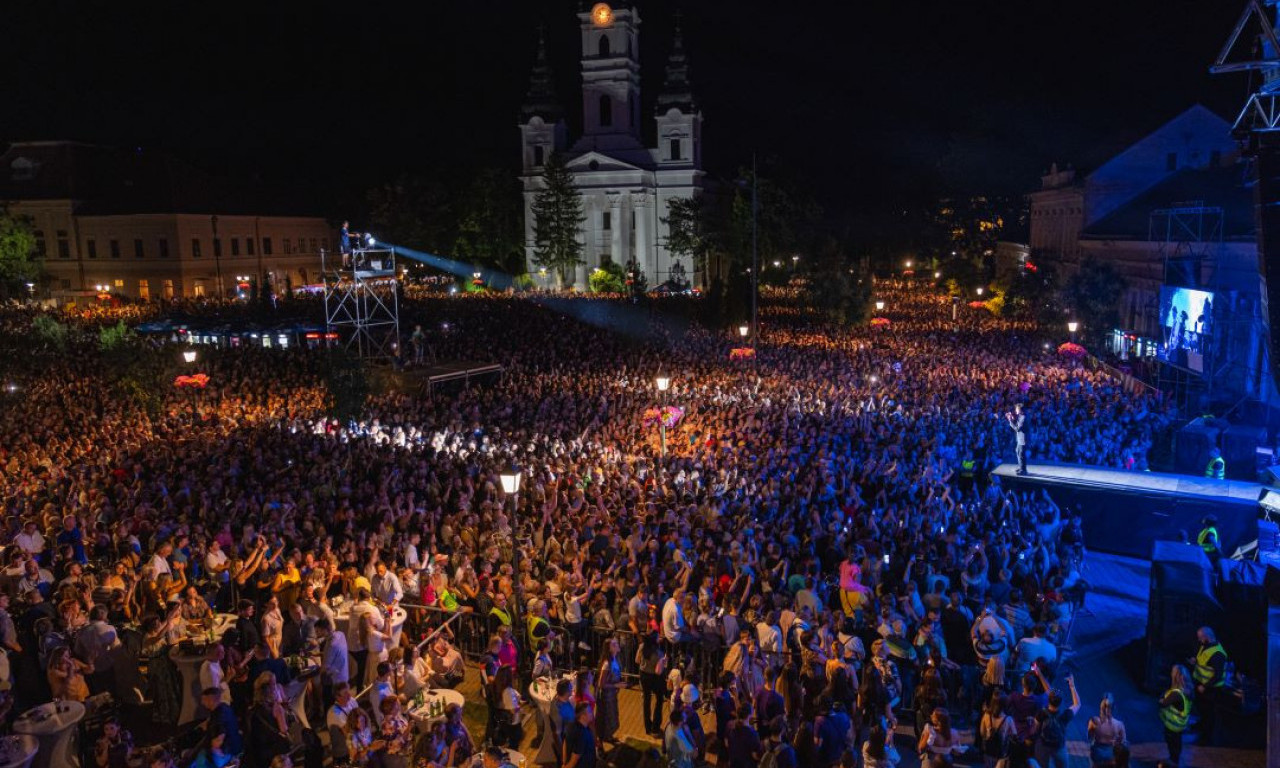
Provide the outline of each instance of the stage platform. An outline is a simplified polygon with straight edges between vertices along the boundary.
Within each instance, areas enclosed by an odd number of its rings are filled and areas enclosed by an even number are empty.
[[[1072,464],[1028,464],[1028,475],[1018,477],[1015,464],[1005,463],[991,472],[1004,486],[1019,490],[1046,490],[1063,511],[1078,510],[1083,517],[1086,546],[1093,549],[1149,559],[1154,540],[1178,540],[1180,530],[1193,540],[1200,528],[1203,516],[1212,513],[1218,517],[1218,529],[1224,553],[1230,556],[1237,548],[1257,541],[1258,501],[1263,487],[1256,483],[1150,472],[1134,472]]]
[[[503,368],[500,364],[469,362],[457,362],[434,365],[421,369],[419,375],[424,377],[430,386],[457,381],[468,382],[473,378],[485,376],[499,375],[503,372]]]

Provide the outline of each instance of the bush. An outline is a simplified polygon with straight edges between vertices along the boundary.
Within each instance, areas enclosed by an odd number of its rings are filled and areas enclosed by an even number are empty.
[[[115,352],[131,344],[136,339],[136,334],[121,320],[114,326],[103,327],[99,332],[99,348],[105,352]]]
[[[68,327],[48,315],[39,315],[34,320],[32,326],[33,335],[40,342],[59,351],[65,350],[67,344],[68,334]]]
[[[521,291],[531,290],[535,284],[532,276],[528,272],[515,275],[512,282],[514,290]]]
[[[603,293],[622,293],[626,290],[625,281],[625,273],[621,266],[609,260],[605,260],[600,267],[593,271],[589,277],[589,287],[592,292]]]

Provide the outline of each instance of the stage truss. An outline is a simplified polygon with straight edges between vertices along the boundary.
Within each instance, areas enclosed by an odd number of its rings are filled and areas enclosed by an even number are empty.
[[[321,254],[324,279],[324,294],[326,326],[329,331],[339,333],[343,347],[364,359],[392,359],[399,354],[399,328],[398,285],[395,251],[390,249],[363,248],[346,255]]]

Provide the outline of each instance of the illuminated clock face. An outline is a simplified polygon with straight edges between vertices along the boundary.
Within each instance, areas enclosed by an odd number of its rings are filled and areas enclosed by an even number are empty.
[[[607,26],[611,24],[613,20],[613,12],[610,6],[605,3],[598,3],[592,8],[591,15],[593,21],[596,26]]]

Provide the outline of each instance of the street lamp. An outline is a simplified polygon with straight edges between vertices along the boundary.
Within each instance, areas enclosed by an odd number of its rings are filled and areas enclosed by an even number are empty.
[[[196,350],[185,350],[182,354],[185,362],[189,364],[196,362],[198,354]]]
[[[746,325],[742,325],[738,327],[738,331],[741,338],[746,339],[750,332],[750,326]]]
[[[665,405],[666,394],[670,387],[671,379],[663,374],[659,374],[656,378],[655,383],[660,395],[660,404]],[[661,457],[665,464],[666,442],[666,436],[665,417],[660,407],[659,414]]]
[[[934,279],[940,279],[941,277],[941,272],[939,271],[935,271],[934,274]]]
[[[196,401],[197,393],[195,387],[186,387],[190,393],[189,402],[191,413],[192,424],[194,425],[198,420],[197,405]],[[192,349],[187,349],[182,352],[183,359],[186,364],[191,365],[195,363],[198,355],[196,350]]]
[[[877,311],[883,311],[885,306],[885,302],[883,300],[879,300],[875,302],[875,306]]]
[[[913,261],[911,260],[906,260],[905,263],[905,268],[910,269],[913,267]]]
[[[980,286],[976,288],[976,293],[978,296],[982,296],[984,292],[984,287]]]
[[[520,611],[522,599],[522,580],[519,564],[520,545],[519,540],[519,529],[517,523],[517,498],[522,476],[520,471],[513,469],[505,473],[500,474],[500,482],[504,495],[512,501],[512,516],[511,525],[513,534],[512,539],[513,590],[512,621],[512,637],[514,641],[520,637]],[[517,644],[517,665],[519,662],[519,653]]]
[[[1079,323],[1073,320],[1068,322],[1067,325],[1068,330],[1071,334],[1075,334],[1079,327]]]

